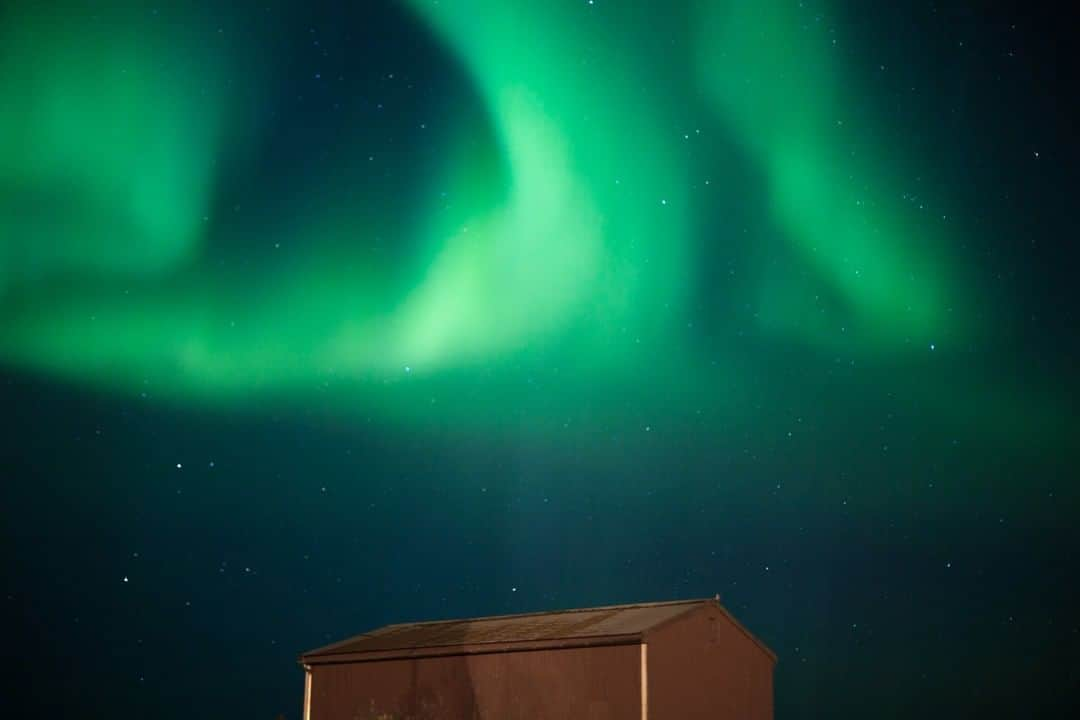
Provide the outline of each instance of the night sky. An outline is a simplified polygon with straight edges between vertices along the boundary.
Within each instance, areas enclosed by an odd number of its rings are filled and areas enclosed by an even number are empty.
[[[949,2],[490,0],[168,4],[7,1],[0,5],[0,393],[6,420],[0,446],[5,661],[0,706],[54,717],[299,718],[304,686],[298,653],[385,623],[720,595],[725,606],[775,651],[778,718],[1057,717],[1080,698],[1080,499],[1076,479],[1080,348],[1077,281],[1078,118],[1071,24],[1033,3]]]

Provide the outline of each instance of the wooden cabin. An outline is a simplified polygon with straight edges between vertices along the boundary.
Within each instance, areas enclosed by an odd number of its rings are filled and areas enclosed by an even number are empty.
[[[688,600],[389,625],[303,654],[299,659],[305,670],[304,720],[706,720],[771,720],[773,716],[773,670],[777,656],[734,619],[718,600]]]

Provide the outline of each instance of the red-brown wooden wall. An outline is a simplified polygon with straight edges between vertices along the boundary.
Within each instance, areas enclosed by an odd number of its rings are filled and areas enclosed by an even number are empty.
[[[629,645],[467,655],[312,666],[311,720],[370,720],[383,715],[402,720],[640,720],[640,645]]]
[[[773,720],[773,660],[717,607],[705,605],[702,609],[686,614],[649,632],[647,647],[649,720]]]

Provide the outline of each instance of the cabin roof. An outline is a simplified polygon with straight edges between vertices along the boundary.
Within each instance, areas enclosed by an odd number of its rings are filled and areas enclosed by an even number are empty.
[[[775,659],[773,653],[740,625],[713,599],[687,600],[643,603],[460,619],[392,624],[304,653],[300,659],[302,663],[348,662],[481,652],[639,643],[647,632],[694,609],[710,604],[719,608],[752,640]]]

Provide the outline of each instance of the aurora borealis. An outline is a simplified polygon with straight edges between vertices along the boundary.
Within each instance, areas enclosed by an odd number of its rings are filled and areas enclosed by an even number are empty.
[[[19,32],[5,85],[28,102],[10,119],[5,180],[21,210],[4,223],[9,294],[27,293],[34,311],[15,319],[5,344],[14,359],[92,382],[130,384],[151,376],[179,396],[250,394],[253,376],[269,389],[282,386],[308,390],[328,374],[361,382],[411,368],[426,376],[506,358],[574,336],[567,350],[612,367],[635,361],[642,336],[672,345],[674,372],[699,372],[700,357],[671,328],[684,326],[692,296],[711,292],[692,279],[703,241],[695,216],[741,178],[724,163],[695,158],[722,139],[745,151],[747,171],[760,175],[770,234],[790,250],[805,293],[831,298],[835,308],[815,307],[812,297],[764,276],[750,280],[771,296],[752,331],[828,348],[845,331],[859,352],[922,350],[936,340],[962,341],[972,330],[966,308],[979,293],[959,280],[948,251],[949,228],[896,205],[901,192],[875,165],[873,143],[860,143],[860,129],[835,130],[858,91],[839,80],[821,18],[787,4],[705,3],[685,9],[700,34],[683,39],[691,52],[677,64],[694,74],[684,88],[640,83],[650,56],[627,51],[649,26],[649,14],[590,23],[575,6],[480,3],[469,9],[419,2],[415,8],[477,93],[483,124],[447,107],[444,138],[428,147],[431,167],[414,177],[415,192],[389,203],[363,198],[291,213],[260,207],[260,227],[210,225],[216,162],[251,126],[228,120],[243,112],[229,93],[237,48],[192,48],[196,67],[172,67],[186,37],[148,21],[149,32],[101,17],[76,39],[46,18],[17,18],[6,26]],[[256,268],[248,280],[276,302],[237,292],[207,264],[208,246],[228,244],[235,235],[261,236],[265,248],[298,247],[278,268]],[[355,186],[367,171],[358,138],[342,138],[348,169],[298,180],[290,195],[318,194],[325,184]],[[417,249],[393,262],[372,258],[365,240],[390,224],[391,243]],[[87,285],[34,307],[36,289],[58,274],[74,275]],[[536,27],[528,53],[507,28]],[[749,245],[729,227],[718,229],[718,244]],[[61,221],[41,209],[58,203],[70,210]],[[704,104],[687,114],[688,97]],[[402,214],[414,219],[405,227],[395,227]],[[107,57],[104,68],[84,58]]]
[[[73,636],[117,659],[53,697],[57,709],[178,717],[215,699],[225,713],[297,714],[293,658],[300,650],[386,622],[723,593],[731,609],[779,653],[777,707],[783,717],[866,717],[1001,706],[1012,676],[1019,695],[1076,680],[1076,621],[1063,615],[1076,584],[1056,549],[1075,549],[1075,293],[1071,282],[1075,156],[1050,51],[1034,40],[1054,19],[959,3],[868,8],[833,1],[693,0],[668,4],[481,0],[161,6],[113,2],[14,2],[0,7],[0,354],[11,431],[3,445],[7,612],[40,664],[68,676],[65,637]],[[244,691],[199,672],[208,656],[227,660]],[[21,702],[40,701],[43,680],[15,675]],[[850,672],[863,684],[853,695],[841,687]],[[971,663],[946,684],[953,662]]]

